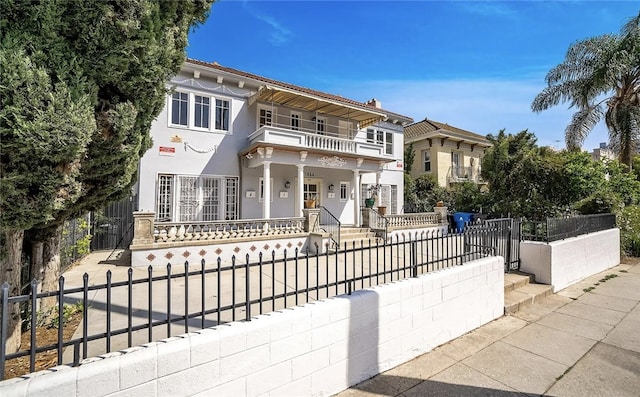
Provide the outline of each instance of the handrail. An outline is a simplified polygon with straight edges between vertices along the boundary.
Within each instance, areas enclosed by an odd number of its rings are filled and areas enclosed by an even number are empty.
[[[380,234],[384,241],[386,241],[388,232],[389,222],[388,218],[382,215],[377,211],[372,208],[367,208],[364,210],[369,210],[369,228],[378,234]]]
[[[331,213],[327,208],[323,206],[319,206],[320,212],[319,220],[320,224],[320,228],[327,232],[334,243],[336,247],[340,247],[340,235],[341,223],[338,218]]]

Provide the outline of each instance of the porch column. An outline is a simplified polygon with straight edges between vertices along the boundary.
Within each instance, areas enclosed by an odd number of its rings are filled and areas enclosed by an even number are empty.
[[[376,185],[379,185],[380,183],[381,171],[377,171],[379,172],[376,172]]]
[[[304,165],[297,165],[298,170],[296,194],[297,194],[297,200],[298,216],[303,216],[304,200]]]
[[[266,160],[263,164],[263,219],[270,219],[270,200],[271,196],[270,171],[270,164],[272,163]]]
[[[359,170],[353,170],[353,180],[352,184],[354,187],[354,225],[357,226],[361,225],[360,220],[361,211],[360,206],[360,190],[361,192]]]

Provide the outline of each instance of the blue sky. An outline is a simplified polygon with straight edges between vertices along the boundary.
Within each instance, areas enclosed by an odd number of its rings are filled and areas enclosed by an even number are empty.
[[[531,101],[545,86],[544,78],[549,69],[562,61],[570,44],[578,40],[607,33],[617,33],[625,21],[640,10],[639,2],[628,1],[344,1],[260,1],[218,0],[213,6],[209,20],[190,34],[189,57],[211,62],[364,102],[374,97],[382,102],[383,108],[412,117],[416,121],[428,118],[482,134],[497,133],[502,127],[512,134],[527,129],[535,133],[541,145],[564,147],[564,130],[573,112],[564,104],[535,115],[530,109]],[[607,139],[606,128],[601,123],[587,139],[583,148],[591,150]]]

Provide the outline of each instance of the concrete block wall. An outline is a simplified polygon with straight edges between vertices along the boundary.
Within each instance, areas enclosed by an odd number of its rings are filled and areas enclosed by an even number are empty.
[[[521,271],[535,274],[536,282],[552,285],[555,292],[567,287],[585,278],[620,264],[620,230],[616,228],[558,241],[547,243],[525,241],[520,243]]]
[[[504,274],[502,257],[493,257],[475,261],[456,267],[321,301],[256,317],[252,321],[231,323],[101,356],[90,360],[75,368],[63,366],[0,383],[0,396],[17,396],[148,396],[328,396],[409,360],[502,315],[504,298]]]

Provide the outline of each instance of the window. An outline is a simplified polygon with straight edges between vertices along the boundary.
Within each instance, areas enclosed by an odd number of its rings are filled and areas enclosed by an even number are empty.
[[[238,177],[198,176],[176,175],[159,175],[156,196],[156,220],[168,222],[176,220],[180,222],[203,221],[214,221],[222,219],[237,219],[238,213],[238,200],[237,195]],[[221,188],[223,185],[227,189],[223,192]]]
[[[385,154],[392,155],[393,153],[393,133],[391,132],[385,132]]]
[[[300,114],[291,112],[291,119],[290,121],[292,130],[299,130],[300,124]]]
[[[259,195],[259,201],[262,202],[264,201],[264,180],[261,176],[259,179],[259,188],[260,186]],[[271,177],[270,182],[270,200],[272,203],[273,199],[273,180]]]
[[[430,150],[426,150],[422,152],[423,164],[423,171],[426,172],[430,172],[431,170]]]
[[[230,131],[230,111],[231,101],[224,99],[216,98],[212,96],[192,93],[174,92],[171,97],[169,114],[170,118],[169,125],[174,126],[181,126],[193,129],[201,129],[209,131]],[[215,109],[212,108],[215,104]]]
[[[238,202],[237,198],[238,178],[226,178],[226,195],[225,199],[226,203],[225,208],[225,220],[233,220],[237,219],[238,213]]]
[[[226,100],[216,99],[216,114],[215,129],[218,130],[229,131],[229,101]]]
[[[176,125],[188,126],[188,101],[189,95],[185,93],[177,92],[172,94],[172,104],[171,123]]]
[[[316,130],[318,134],[324,135],[326,123],[326,119],[324,118],[317,117],[316,120]]]
[[[340,182],[340,201],[348,201],[350,193],[350,186],[349,182]]]
[[[209,129],[210,105],[210,98],[197,95],[195,97],[195,118],[194,123],[195,127]]]
[[[371,129],[367,129],[367,142],[369,143],[373,143],[374,141],[375,134],[375,130]]]
[[[369,143],[373,143],[384,146],[384,154],[393,155],[394,151],[393,142],[393,138],[394,134],[391,132],[373,128],[369,128],[366,132],[366,141]]]
[[[160,221],[171,221],[173,208],[173,193],[174,175],[158,175],[156,213],[156,219]]]
[[[271,126],[272,124],[272,111],[267,109],[260,109],[259,112],[259,127],[266,126],[264,125]]]
[[[182,222],[187,221],[195,221],[197,216],[198,202],[197,195],[198,191],[197,182],[198,178],[191,176],[179,176],[179,199],[178,203],[179,207],[179,214],[178,221]]]

